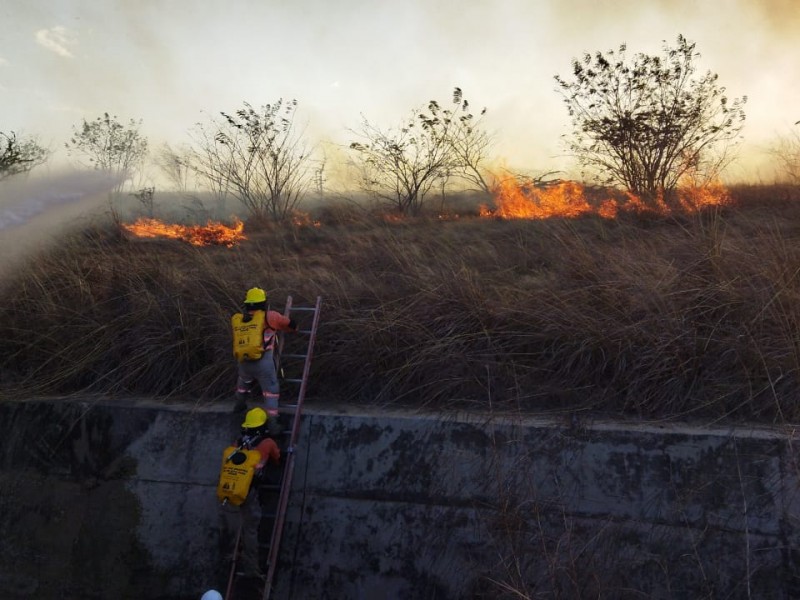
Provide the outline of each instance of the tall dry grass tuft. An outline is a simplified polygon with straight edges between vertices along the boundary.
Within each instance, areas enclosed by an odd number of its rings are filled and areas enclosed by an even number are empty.
[[[287,293],[298,303],[324,299],[309,399],[483,409],[490,394],[496,406],[528,411],[573,411],[653,418],[680,417],[790,422],[800,417],[796,401],[800,363],[800,207],[780,197],[772,204],[749,189],[739,204],[683,217],[623,216],[613,221],[591,216],[574,220],[516,221],[470,218],[443,221],[432,218],[392,221],[340,206],[318,227],[247,223],[248,240],[235,248],[195,248],[178,241],[149,241],[125,238],[115,226],[93,228],[62,240],[57,251],[36,257],[4,284],[0,306],[0,377],[5,390],[31,394],[100,393],[219,398],[229,396],[235,376],[227,321],[247,288],[258,284],[268,289],[273,307],[281,310]]]

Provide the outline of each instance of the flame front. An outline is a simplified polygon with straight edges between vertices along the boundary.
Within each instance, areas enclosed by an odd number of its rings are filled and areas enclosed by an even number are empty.
[[[140,218],[135,223],[121,225],[125,230],[137,237],[146,238],[160,237],[183,240],[197,246],[224,245],[230,248],[240,241],[248,238],[243,232],[244,223],[237,219],[232,226],[227,226],[222,223],[209,221],[205,226],[193,225],[168,224],[152,218]]]
[[[321,222],[317,219],[312,218],[312,216],[307,212],[297,210],[293,211],[291,219],[293,224],[298,227],[313,227],[317,228],[321,227]]]
[[[719,183],[702,186],[687,186],[678,188],[675,202],[669,206],[661,196],[648,204],[630,192],[615,191],[589,192],[585,187],[575,182],[568,181],[542,186],[520,184],[515,179],[507,179],[496,186],[494,192],[494,210],[484,205],[479,209],[482,217],[496,217],[506,219],[524,219],[573,218],[589,214],[596,214],[604,218],[615,218],[622,212],[651,212],[664,215],[676,213],[692,213],[709,206],[727,205],[731,200],[727,189]]]

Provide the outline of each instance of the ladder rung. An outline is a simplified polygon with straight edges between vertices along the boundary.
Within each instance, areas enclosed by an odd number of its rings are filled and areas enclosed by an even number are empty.
[[[290,311],[301,311],[312,312],[316,311],[316,307],[296,307],[294,306],[290,308]]]
[[[238,579],[249,581],[254,581],[258,580],[259,581],[263,580],[264,575],[241,571],[236,571],[235,574]]]
[[[291,383],[301,383],[302,381],[302,379],[291,378],[287,378],[283,380],[283,381]]]
[[[281,358],[291,358],[304,359],[308,356],[305,354],[280,354]]]
[[[303,330],[299,329],[297,332],[297,333],[306,334],[310,334],[311,332],[311,330]]]

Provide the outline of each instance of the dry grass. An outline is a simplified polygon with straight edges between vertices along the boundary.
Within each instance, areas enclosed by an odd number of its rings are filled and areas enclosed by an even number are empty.
[[[0,381],[6,393],[51,394],[86,392],[215,398],[229,397],[236,376],[229,346],[228,318],[249,286],[263,285],[279,310],[288,293],[300,304],[323,296],[323,311],[309,393],[324,400],[483,409],[491,396],[495,405],[526,411],[571,411],[651,418],[696,417],[708,420],[796,421],[800,351],[800,200],[796,189],[734,189],[739,205],[682,218],[626,217],[611,221],[590,217],[575,220],[505,221],[471,218],[448,221],[424,218],[393,223],[338,206],[320,214],[324,226],[283,228],[248,223],[250,240],[234,248],[195,248],[178,241],[131,241],[113,224],[71,234],[51,253],[34,258],[0,289]]]

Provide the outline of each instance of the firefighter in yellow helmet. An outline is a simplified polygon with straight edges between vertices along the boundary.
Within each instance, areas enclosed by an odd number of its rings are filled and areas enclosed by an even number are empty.
[[[237,441],[237,446],[241,446],[249,450],[257,450],[261,456],[261,460],[255,467],[257,474],[269,461],[278,464],[280,460],[280,451],[275,441],[269,436],[268,429],[268,414],[264,409],[257,407],[248,411],[242,424],[241,436]]]
[[[254,466],[255,475],[245,501],[239,507],[221,506],[225,529],[229,531],[232,540],[236,536],[235,532],[241,527],[241,534],[237,566],[237,570],[241,576],[251,578],[263,578],[263,572],[259,563],[259,528],[262,512],[259,494],[257,489],[259,481],[268,480],[276,474],[265,475],[267,465],[280,463],[281,453],[276,441],[269,436],[269,416],[263,408],[255,407],[247,412],[241,426],[241,434],[233,445],[240,449],[256,451],[260,456],[259,462]]]
[[[254,287],[247,291],[243,305],[243,311],[232,318],[240,321],[240,328],[245,329],[248,323],[258,323],[260,328],[257,341],[258,347],[256,351],[237,355],[239,361],[234,412],[240,412],[247,408],[246,401],[255,382],[260,385],[261,390],[268,415],[273,418],[278,415],[280,389],[278,380],[274,354],[278,332],[297,332],[297,326],[295,321],[267,307],[267,293],[261,288]],[[243,346],[240,338],[237,343],[237,327],[234,323],[234,353],[237,354],[237,346]]]

